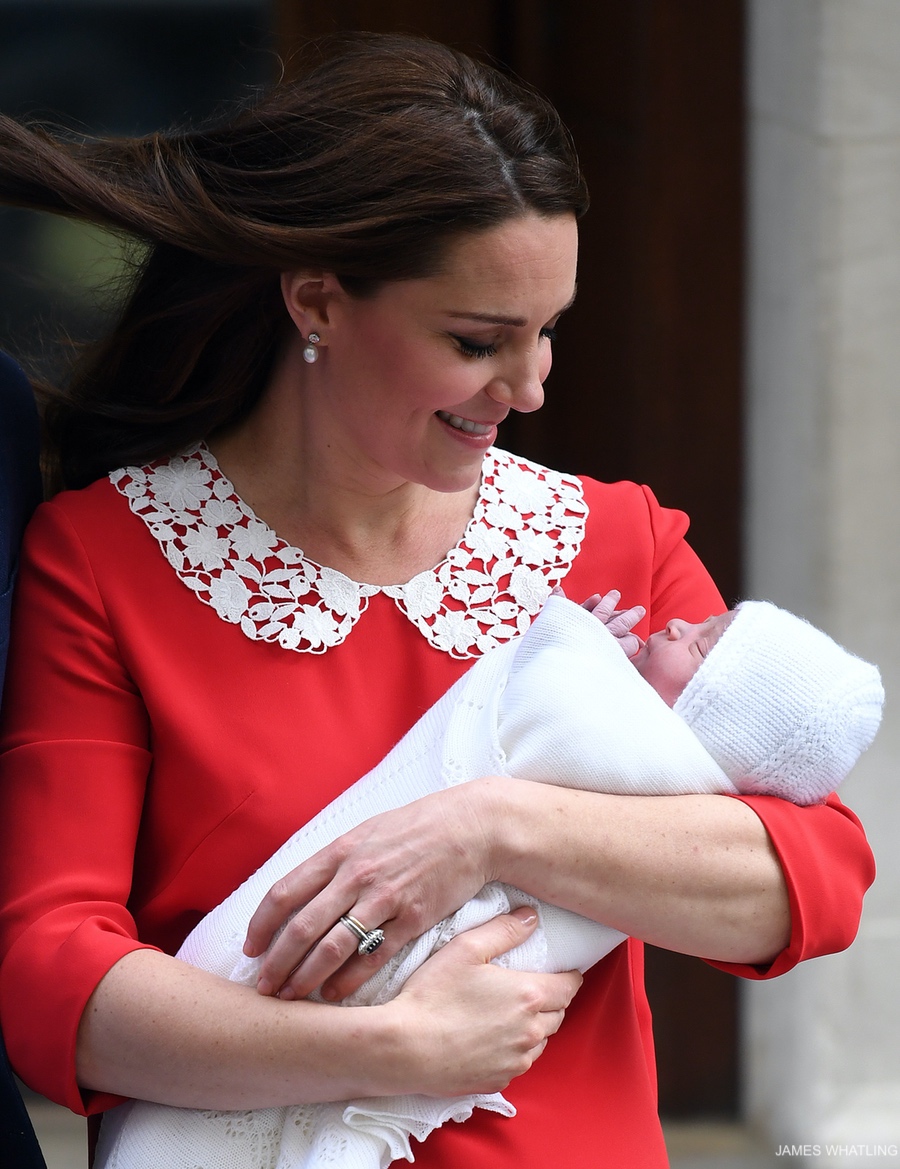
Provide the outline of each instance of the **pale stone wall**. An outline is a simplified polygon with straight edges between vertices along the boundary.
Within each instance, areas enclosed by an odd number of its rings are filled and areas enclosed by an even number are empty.
[[[773,1142],[870,1146],[830,1158],[823,1149],[810,1165],[900,1165],[900,1156],[873,1147],[900,1144],[900,704],[900,93],[900,0],[749,0],[749,296],[747,407],[747,592],[801,612],[855,651],[881,665],[888,697],[885,724],[842,793],[863,818],[878,861],[879,877],[867,900],[860,937],[846,954],[815,960],[775,983],[746,987],[745,1069],[747,1115]]]

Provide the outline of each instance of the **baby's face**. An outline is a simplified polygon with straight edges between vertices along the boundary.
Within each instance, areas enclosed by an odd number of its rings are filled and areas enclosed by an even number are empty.
[[[697,625],[680,619],[670,620],[664,630],[652,634],[631,661],[669,706],[673,706],[678,697],[733,618],[734,613],[730,611],[712,617]]]

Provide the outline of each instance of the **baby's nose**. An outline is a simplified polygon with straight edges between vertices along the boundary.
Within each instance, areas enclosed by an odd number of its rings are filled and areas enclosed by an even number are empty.
[[[684,633],[688,623],[680,619],[672,619],[667,622],[666,629],[667,637],[671,640],[678,640]]]

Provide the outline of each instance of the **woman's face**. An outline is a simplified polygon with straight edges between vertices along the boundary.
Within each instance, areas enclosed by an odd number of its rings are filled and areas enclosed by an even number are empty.
[[[484,451],[495,441],[497,427],[511,410],[527,412],[539,409],[552,360],[552,330],[559,316],[574,298],[578,230],[573,216],[528,215],[458,240],[449,247],[440,274],[414,280],[390,282],[371,298],[356,299],[339,290],[328,303],[318,362],[310,370],[306,390],[318,447],[326,441],[330,456],[374,487],[388,488],[411,482],[444,492],[464,490],[478,481]]]

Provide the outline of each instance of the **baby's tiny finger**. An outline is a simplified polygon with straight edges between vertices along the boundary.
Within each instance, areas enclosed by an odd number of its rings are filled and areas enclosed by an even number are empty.
[[[620,598],[619,590],[611,590],[601,597],[596,593],[584,603],[584,607],[589,609],[592,614],[604,623],[608,622],[613,615]]]
[[[633,628],[645,615],[646,611],[643,606],[638,605],[625,610],[614,613],[611,619],[607,623],[607,629],[615,636],[620,637],[631,632]]]

